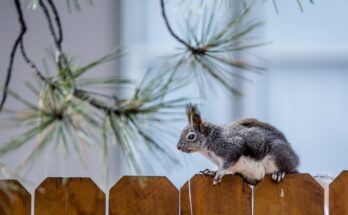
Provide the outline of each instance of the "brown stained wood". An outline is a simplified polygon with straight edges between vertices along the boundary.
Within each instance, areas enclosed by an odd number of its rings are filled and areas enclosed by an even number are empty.
[[[31,211],[31,196],[28,192],[18,181],[14,180],[0,180],[0,214],[3,215],[30,215]]]
[[[348,171],[343,171],[329,186],[329,207],[330,215],[347,215],[348,213]]]
[[[254,189],[254,214],[257,215],[324,215],[324,189],[308,174],[290,174],[285,176],[285,179],[279,183],[275,183],[271,180],[271,176],[265,177]]]
[[[209,176],[195,175],[190,181],[184,184],[180,192],[181,214],[208,215],[223,215],[227,214],[240,215],[251,215],[251,189],[248,184],[243,181],[241,177],[237,176],[229,175],[224,176],[220,185],[213,186],[213,178]]]
[[[90,178],[69,178],[65,180],[62,178],[48,178],[41,183],[41,184],[35,191],[35,215],[98,215],[105,215],[105,195]]]
[[[124,176],[111,188],[109,196],[109,215],[128,215],[133,214],[138,215],[163,215],[177,215],[179,211],[179,192],[166,177],[144,176],[140,177],[132,176]]]

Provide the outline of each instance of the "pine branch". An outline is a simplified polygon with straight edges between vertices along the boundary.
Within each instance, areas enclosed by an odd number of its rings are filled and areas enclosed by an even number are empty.
[[[57,24],[59,30],[57,31],[60,32],[58,36],[56,34],[55,30],[53,26],[53,22],[49,11],[47,7],[44,2],[44,0],[40,0],[39,4],[45,16],[48,23],[49,30],[52,37],[54,41],[55,45],[58,50],[58,65],[60,70],[63,68],[61,56],[62,54],[62,37],[60,33],[62,32],[61,28],[60,21],[59,21],[59,25]],[[59,17],[57,13],[54,13],[56,18],[55,19],[55,20],[60,20],[60,19],[56,17]],[[51,8],[55,8],[54,4],[52,3],[53,4],[49,4]],[[55,11],[54,9],[53,11]]]
[[[191,45],[187,42],[178,36],[174,31],[170,24],[166,13],[164,0],[160,0],[162,15],[163,18],[165,22],[167,28],[170,33],[177,41],[185,46],[188,50],[194,54],[200,55],[205,53],[206,52],[206,48],[204,47],[195,47]]]
[[[75,97],[81,100],[86,102],[93,107],[102,111],[109,115],[110,114],[112,113],[118,116],[123,116],[128,117],[131,115],[135,114],[144,113],[144,111],[138,107],[132,108],[128,108],[124,110],[122,108],[118,108],[114,106],[109,106],[101,101],[95,98],[90,96],[90,93],[84,91],[79,89],[75,89],[74,92],[73,91]]]
[[[23,42],[23,40],[21,40],[20,43],[20,47],[22,55],[25,61],[35,72],[37,76],[41,81],[46,82],[47,80],[39,70],[35,64],[28,56],[26,53]]]
[[[57,9],[53,1],[51,0],[47,0],[49,6],[53,13],[54,18],[56,26],[58,30],[58,36],[53,26],[53,21],[50,13],[46,5],[43,0],[41,0],[39,4],[45,16],[48,23],[50,33],[53,38],[56,47],[58,51],[58,66],[61,71],[65,68],[67,72],[70,77],[72,76],[72,72],[70,68],[69,63],[65,55],[62,47],[63,41],[63,29],[61,23],[60,17]]]
[[[274,8],[277,14],[279,14],[279,12],[276,0],[272,0]],[[299,8],[300,8],[301,12],[304,12],[303,6],[302,5],[301,0],[296,0],[297,3]],[[314,0],[310,0],[308,1],[312,4],[314,4]]]
[[[27,30],[27,27],[24,18],[21,6],[20,0],[15,0],[14,2],[18,17],[18,20],[20,24],[20,32],[15,41],[13,45],[12,50],[10,55],[9,66],[8,66],[6,78],[3,92],[2,99],[0,103],[0,112],[2,112],[4,104],[5,104],[7,98],[8,90],[11,78],[15,55],[18,48],[18,46],[20,46],[21,52],[24,59],[35,71],[37,76],[44,82],[45,78],[40,72],[34,63],[30,60],[25,51],[23,41],[24,36]]]
[[[61,42],[59,37],[57,36],[54,28],[52,19],[49,11],[45,3],[44,4],[44,0],[40,0],[39,3],[40,6],[45,16],[48,23],[49,30],[57,48],[60,52],[61,48]]]
[[[212,81],[216,81],[221,86],[236,95],[242,95],[231,83],[233,78],[246,79],[238,72],[247,71],[260,74],[265,68],[253,64],[243,59],[239,59],[239,55],[234,54],[248,49],[255,48],[264,44],[253,42],[251,34],[262,24],[248,17],[250,10],[245,8],[240,15],[239,13],[226,22],[225,16],[221,15],[221,8],[216,4],[210,7],[202,7],[202,13],[193,15],[190,12],[185,19],[185,27],[187,34],[184,39],[177,40],[186,46],[183,49],[171,57],[170,61],[174,63],[173,67],[180,70],[196,80],[201,95],[205,96],[205,86]],[[163,0],[161,0],[162,11],[164,15],[163,17],[171,34],[177,39],[176,35],[171,29],[164,11],[164,5]]]
[[[195,48],[193,47],[182,39],[175,33],[170,25],[168,18],[166,14],[164,0],[160,0],[161,6],[162,16],[165,22],[166,26],[170,33],[175,39],[186,47],[190,50],[192,50]]]
[[[279,14],[278,6],[277,5],[276,0],[272,0],[273,2],[274,8],[277,14]]]
[[[183,106],[186,102],[185,98],[167,99],[166,96],[182,86],[184,82],[180,80],[173,80],[172,73],[165,72],[157,73],[148,80],[141,82],[140,86],[134,88],[134,94],[129,98],[118,98],[113,95],[105,94],[98,91],[93,91],[93,87],[107,87],[129,83],[129,79],[117,79],[117,77],[108,78],[80,79],[84,74],[100,64],[113,60],[120,55],[119,48],[112,53],[80,67],[74,66],[72,61],[68,59],[63,50],[63,30],[58,12],[53,0],[44,0],[38,1],[38,5],[41,9],[47,22],[50,35],[53,39],[59,58],[54,62],[58,70],[56,74],[47,78],[41,74],[34,62],[30,59],[26,51],[23,36],[27,30],[21,9],[20,0],[15,0],[21,27],[21,31],[11,53],[9,77],[11,77],[16,51],[19,47],[24,60],[36,73],[40,80],[47,83],[42,87],[28,87],[39,99],[38,105],[8,89],[5,95],[9,94],[26,108],[22,111],[8,111],[9,121],[6,125],[18,127],[28,127],[27,131],[12,140],[0,145],[0,155],[8,153],[17,149],[36,137],[40,136],[36,146],[31,152],[26,163],[38,156],[46,146],[57,138],[66,143],[66,135],[70,135],[72,140],[77,139],[87,143],[99,142],[93,141],[95,137],[90,131],[91,129],[106,134],[106,130],[100,130],[101,119],[108,118],[111,124],[103,129],[111,130],[117,143],[122,145],[127,158],[138,171],[139,159],[144,149],[155,153],[160,151],[164,160],[170,160],[174,159],[162,143],[157,142],[151,129],[147,127],[147,123],[151,122],[153,126],[157,123],[162,125],[169,120],[168,116],[177,115],[176,109]],[[80,155],[80,150],[73,140],[72,144]],[[190,45],[192,52],[197,52]],[[171,28],[167,19],[168,28]],[[150,76],[146,74],[144,79]],[[171,30],[174,36],[176,34]],[[145,144],[141,146],[137,144]]]
[[[54,4],[52,0],[47,0],[49,5],[50,5],[51,9],[53,12],[54,16],[58,31],[57,42],[58,46],[59,44],[60,49],[62,49],[63,35],[62,25],[61,24],[60,17],[57,10],[55,5]]]

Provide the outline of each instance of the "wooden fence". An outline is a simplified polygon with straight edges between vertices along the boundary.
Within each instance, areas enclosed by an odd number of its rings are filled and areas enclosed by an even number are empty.
[[[309,174],[293,174],[285,177],[284,181],[278,184],[272,182],[270,177],[267,177],[252,190],[239,176],[225,176],[221,184],[213,187],[211,177],[196,175],[187,182],[178,191],[166,177],[151,177],[124,176],[109,190],[109,215],[152,214],[176,215],[181,214],[195,214],[218,215],[222,214],[247,215],[252,214],[253,209],[255,215],[289,214],[300,215],[324,215],[324,190]],[[46,178],[35,191],[35,196],[33,197],[15,180],[2,180],[6,183],[19,187],[10,197],[0,192],[0,201],[6,205],[11,215],[31,215],[31,198],[34,198],[34,210],[36,215],[56,215],[65,214],[74,215],[105,214],[106,210],[105,206],[106,196],[90,178],[69,178],[68,180],[60,178]],[[343,215],[348,214],[348,171],[344,171],[329,185],[329,207],[330,215]],[[6,214],[0,208],[0,214]]]

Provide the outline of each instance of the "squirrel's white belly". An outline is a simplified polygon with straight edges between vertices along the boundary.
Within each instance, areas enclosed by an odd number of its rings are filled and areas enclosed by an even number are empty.
[[[227,170],[228,173],[239,173],[244,176],[251,179],[256,180],[261,180],[265,175],[273,173],[278,171],[278,169],[276,165],[272,156],[268,155],[263,158],[264,159],[258,160],[256,160],[248,156],[241,156],[235,164],[228,169]],[[223,159],[214,153],[207,150],[201,151],[200,151],[203,155],[219,167],[220,167],[223,161]]]
[[[230,172],[234,173],[238,173],[242,174],[242,175],[254,180],[261,180],[265,175],[273,173],[278,171],[277,165],[276,167],[273,157],[269,155],[268,155],[263,158],[264,159],[258,160],[256,160],[250,157],[246,156],[241,156],[237,162],[231,167],[229,169]]]

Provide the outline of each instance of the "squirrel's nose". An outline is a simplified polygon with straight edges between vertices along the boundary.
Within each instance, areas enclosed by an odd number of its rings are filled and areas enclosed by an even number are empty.
[[[179,143],[177,145],[177,149],[180,150],[181,150],[181,149],[183,146],[183,144]]]

